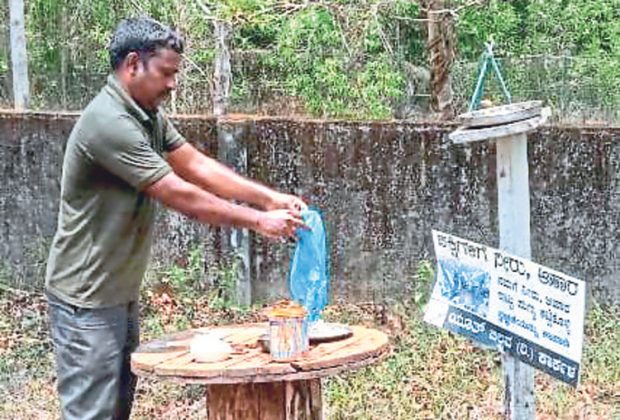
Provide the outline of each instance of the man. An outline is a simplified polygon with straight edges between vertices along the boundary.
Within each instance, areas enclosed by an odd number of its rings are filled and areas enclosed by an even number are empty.
[[[150,252],[156,200],[203,223],[248,228],[270,238],[293,237],[296,229],[303,226],[299,211],[306,205],[297,197],[277,192],[240,176],[198,151],[184,140],[158,106],[176,86],[176,78],[183,49],[183,40],[175,31],[147,18],[123,20],[114,33],[109,48],[112,71],[106,85],[83,112],[70,135],[64,157],[58,227],[51,248],[47,267],[46,286],[49,302],[50,327],[56,358],[59,394],[63,419],[125,419],[129,417],[136,381],[130,370],[128,358],[139,342],[138,303],[139,289]],[[232,204],[226,199],[234,199],[254,205],[262,210]]]

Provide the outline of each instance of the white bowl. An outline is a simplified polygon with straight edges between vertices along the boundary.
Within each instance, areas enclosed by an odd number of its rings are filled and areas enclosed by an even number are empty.
[[[216,335],[206,334],[198,334],[190,341],[190,353],[196,362],[205,363],[216,362],[228,359],[230,356],[233,350],[229,343],[225,342]]]

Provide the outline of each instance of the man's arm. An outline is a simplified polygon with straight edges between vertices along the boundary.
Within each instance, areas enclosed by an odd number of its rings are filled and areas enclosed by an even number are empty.
[[[296,228],[304,226],[303,221],[295,214],[289,210],[260,211],[250,208],[233,204],[199,188],[192,184],[182,179],[174,173],[169,173],[159,180],[145,188],[144,192],[169,207],[205,223],[216,225],[232,225],[250,229],[271,238],[294,237]]]
[[[169,153],[167,159],[176,174],[188,181],[222,198],[239,200],[269,210],[281,208],[300,210],[306,206],[300,198],[290,195],[280,193],[236,173],[216,160],[205,155],[188,143],[186,143]]]

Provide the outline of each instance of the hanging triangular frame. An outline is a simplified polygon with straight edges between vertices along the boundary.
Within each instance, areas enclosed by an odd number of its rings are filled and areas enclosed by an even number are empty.
[[[493,48],[494,46],[493,42],[485,43],[485,50],[482,55],[480,63],[480,68],[474,92],[471,98],[468,111],[470,112],[479,109],[481,100],[484,92],[484,87],[490,68],[495,73],[500,85],[502,92],[506,99],[507,103],[511,103],[512,101],[511,95],[507,88],[506,84],[500,71],[499,66],[494,56]]]

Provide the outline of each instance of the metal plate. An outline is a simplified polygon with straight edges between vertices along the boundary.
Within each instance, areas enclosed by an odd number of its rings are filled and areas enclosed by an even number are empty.
[[[478,127],[489,127],[507,124],[532,118],[540,115],[542,110],[542,101],[527,101],[483,109],[469,112],[459,115],[458,118],[463,127],[469,128]]]
[[[310,327],[308,333],[310,342],[313,343],[326,342],[339,340],[347,338],[352,335],[352,330],[348,326],[341,324],[318,321],[318,322]]]

